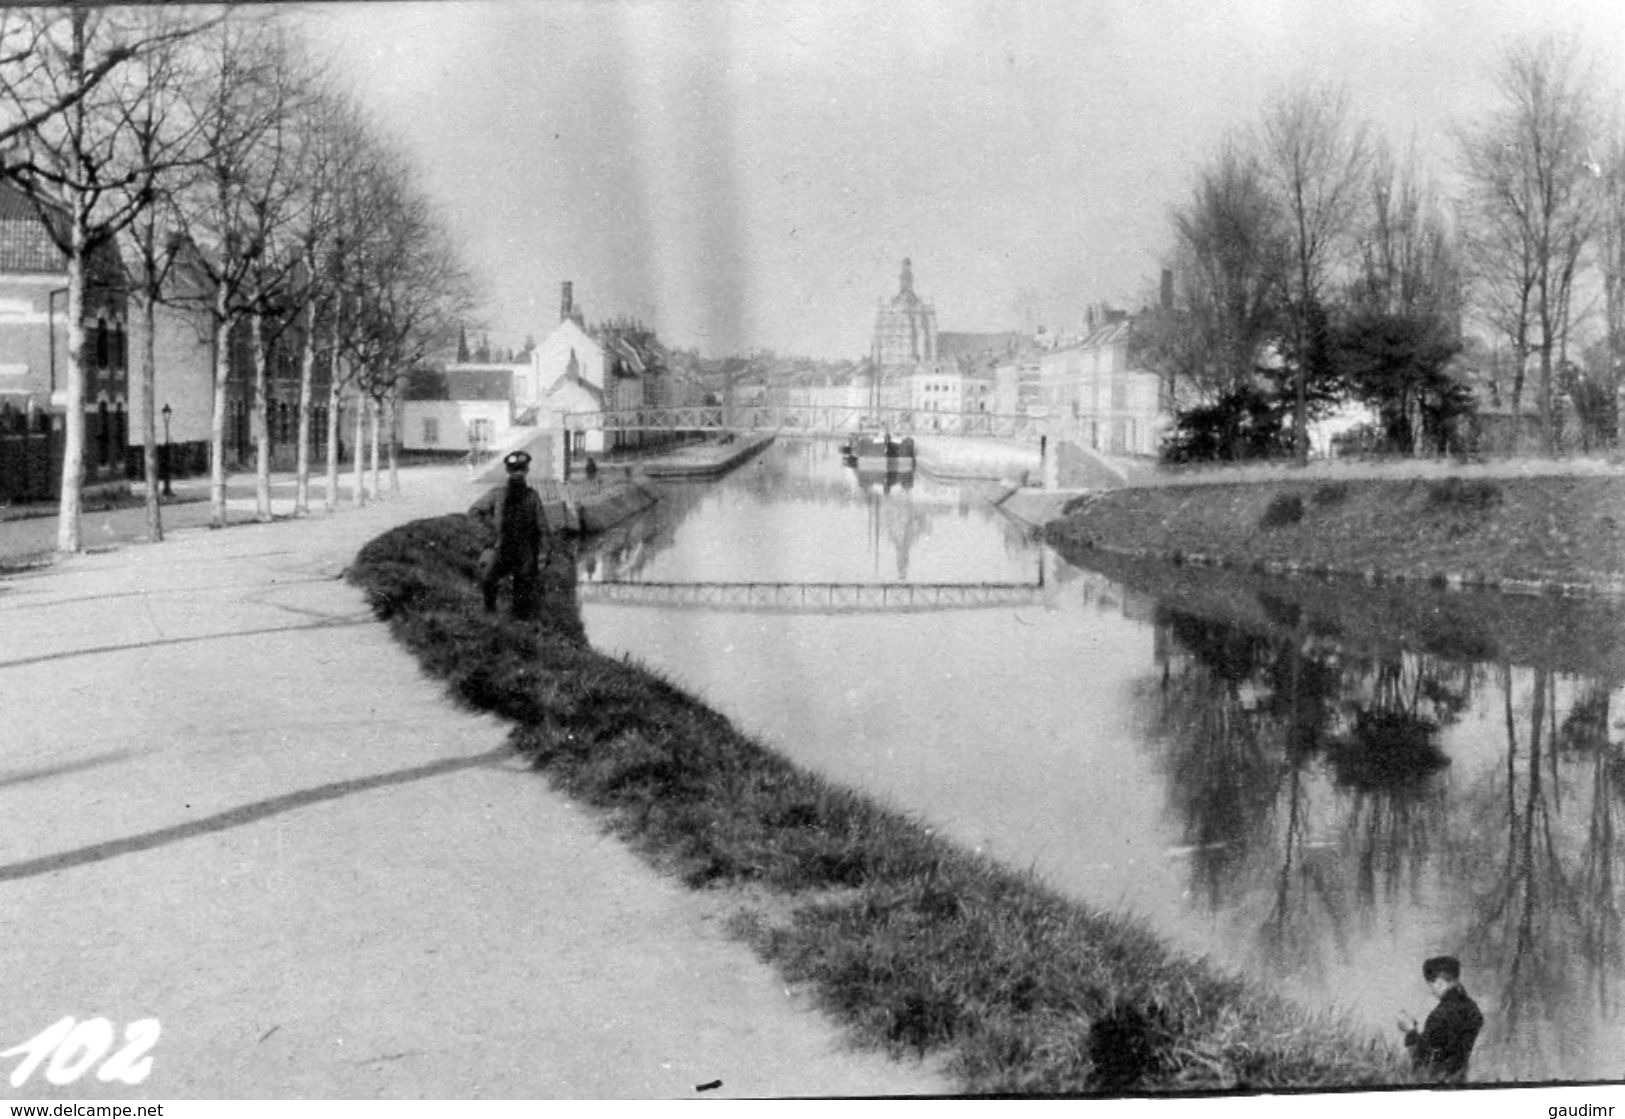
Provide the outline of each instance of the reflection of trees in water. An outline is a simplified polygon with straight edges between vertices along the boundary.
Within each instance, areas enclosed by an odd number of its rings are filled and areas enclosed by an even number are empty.
[[[1621,853],[1615,814],[1621,794],[1622,746],[1607,738],[1608,683],[1561,679],[1542,668],[1532,670],[1526,713],[1516,709],[1514,672],[1504,667],[1501,676],[1506,757],[1473,791],[1467,807],[1480,819],[1504,818],[1451,861],[1465,901],[1462,940],[1473,962],[1498,988],[1485,1039],[1500,1052],[1505,1074],[1529,1077],[1594,1074],[1595,1065],[1586,1065],[1599,1024],[1613,1018],[1620,965]],[[1565,696],[1571,697],[1566,719],[1557,718]]]
[[[1429,657],[1404,654],[1372,659],[1342,655],[1298,616],[1281,616],[1283,634],[1259,635],[1225,623],[1165,610],[1158,615],[1167,657],[1153,725],[1165,752],[1171,804],[1191,853],[1192,888],[1214,912],[1225,912],[1251,932],[1263,968],[1305,975],[1324,975],[1328,952],[1346,956],[1346,936],[1356,921],[1369,925],[1378,904],[1408,896],[1419,882],[1444,814],[1443,790],[1430,777],[1446,760],[1436,744],[1440,728],[1458,720],[1471,694],[1473,672]]]
[[[1164,746],[1169,798],[1182,827],[1182,842],[1193,849],[1190,855],[1193,889],[1203,897],[1209,910],[1219,910],[1227,899],[1230,880],[1247,853],[1265,842],[1283,762],[1274,749],[1259,736],[1257,720],[1243,697],[1239,680],[1218,672],[1182,670],[1176,673],[1165,663],[1157,714],[1151,725],[1152,740]]]
[[[1140,690],[1168,792],[1169,813],[1186,845],[1221,844],[1187,852],[1190,896],[1229,926],[1238,964],[1297,977],[1330,993],[1371,979],[1351,970],[1375,948],[1425,935],[1430,950],[1461,955],[1488,1019],[1474,1068],[1482,1078],[1619,1077],[1625,1040],[1620,981],[1625,972],[1625,826],[1625,748],[1617,725],[1622,667],[1613,643],[1584,656],[1557,635],[1591,642],[1607,625],[1557,605],[1544,614],[1523,603],[1486,602],[1496,639],[1472,642],[1414,641],[1353,610],[1320,616],[1299,601],[1179,572],[1168,593],[1195,610],[1158,609],[1156,643],[1161,685]],[[1450,599],[1447,614],[1462,633],[1472,630],[1474,599]],[[1389,598],[1387,608],[1405,618],[1429,608]],[[1526,667],[1497,666],[1501,649],[1517,649]],[[1362,951],[1333,963],[1345,936]],[[1395,961],[1395,971],[1411,972],[1417,961]]]

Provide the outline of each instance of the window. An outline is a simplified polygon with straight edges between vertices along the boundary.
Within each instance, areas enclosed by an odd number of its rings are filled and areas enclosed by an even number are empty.
[[[422,421],[422,442],[427,445],[439,445],[439,428],[438,417],[424,417]]]
[[[469,436],[471,443],[482,445],[488,444],[492,438],[491,423],[490,418],[475,418],[470,421],[469,430]]]

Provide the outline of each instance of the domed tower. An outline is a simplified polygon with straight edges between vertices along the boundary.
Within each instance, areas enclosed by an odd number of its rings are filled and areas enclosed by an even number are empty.
[[[871,357],[875,365],[883,371],[909,370],[922,361],[932,361],[936,355],[936,319],[934,307],[915,294],[911,262],[906,257],[902,263],[899,290],[889,301],[883,298],[879,302],[872,342]]]

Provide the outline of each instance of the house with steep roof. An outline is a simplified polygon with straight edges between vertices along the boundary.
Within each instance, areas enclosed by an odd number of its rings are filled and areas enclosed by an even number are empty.
[[[521,411],[530,408],[557,417],[574,412],[627,411],[663,403],[668,395],[664,356],[648,332],[629,325],[611,325],[588,331],[582,312],[574,301],[572,282],[562,283],[559,324],[532,350],[529,373],[515,400]],[[607,432],[600,425],[578,433],[570,448],[572,453],[601,453],[630,439],[627,433]]]
[[[0,181],[0,500],[40,500],[55,496],[60,486],[68,353],[67,260],[46,222],[66,224],[67,215],[50,202],[36,202],[14,183]],[[85,480],[87,487],[123,481],[129,411],[127,307],[118,247],[108,242],[92,255],[88,265],[81,320],[85,334],[80,367],[84,378]]]

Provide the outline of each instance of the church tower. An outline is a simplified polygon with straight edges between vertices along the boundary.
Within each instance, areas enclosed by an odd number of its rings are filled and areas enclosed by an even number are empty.
[[[887,373],[908,372],[919,363],[934,360],[936,353],[936,314],[933,306],[923,300],[915,293],[911,262],[907,257],[902,263],[898,293],[888,301],[883,296],[879,303],[872,341],[871,358],[877,368]]]

